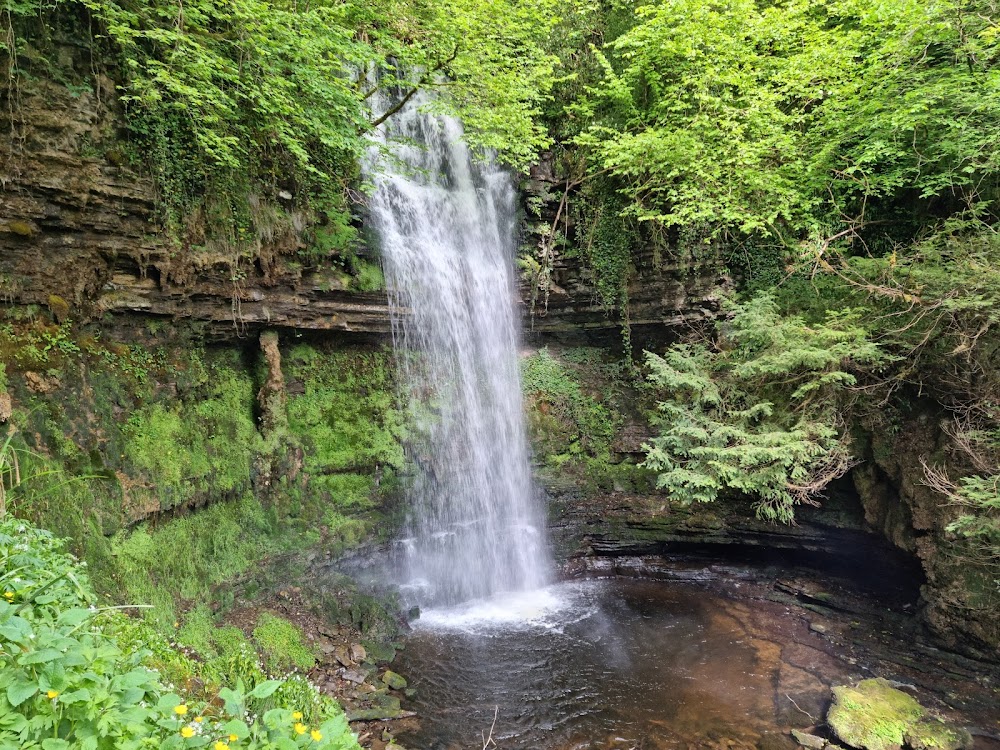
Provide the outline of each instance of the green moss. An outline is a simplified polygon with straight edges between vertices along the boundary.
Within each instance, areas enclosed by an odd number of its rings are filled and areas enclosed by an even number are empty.
[[[261,377],[237,349],[207,349],[185,342],[150,348],[78,337],[70,328],[21,323],[0,327],[0,351],[8,344],[20,352],[8,377],[17,410],[13,419],[18,429],[14,442],[23,476],[33,478],[7,495],[9,510],[70,539],[74,552],[88,561],[97,591],[115,603],[150,605],[141,614],[158,629],[173,636],[175,621],[182,620],[180,640],[208,656],[219,649],[209,637],[213,624],[207,605],[224,610],[234,600],[233,587],[221,584],[243,578],[270,586],[263,560],[316,547],[335,554],[357,544],[376,530],[387,535],[391,527],[379,505],[391,494],[402,460],[403,419],[395,405],[390,353],[383,350],[340,351],[302,344],[286,355],[286,376],[292,388],[289,425],[266,446],[255,425],[255,394]],[[21,374],[26,348],[62,367],[56,390],[42,395],[30,392]],[[269,486],[254,485],[264,450],[272,451],[277,469]],[[145,516],[151,520],[135,527],[134,521]],[[54,342],[46,352],[45,337]]]
[[[356,259],[354,264],[355,268],[355,273],[350,286],[357,291],[368,292],[380,291],[386,288],[385,276],[380,266],[376,264],[360,259]]]
[[[620,363],[606,361],[606,355],[598,350],[586,348],[568,349],[555,354],[547,347],[522,360],[522,379],[530,441],[539,464],[538,477],[550,490],[557,491],[565,484],[582,493],[622,491],[639,493],[655,491],[655,472],[639,468],[634,462],[614,453],[614,439],[624,422],[623,414],[635,410],[636,398],[627,377],[627,368]]]
[[[21,220],[11,220],[7,222],[7,230],[12,233],[24,237],[31,237],[35,231],[33,226],[30,222]]]
[[[827,718],[829,724],[839,738],[851,746],[868,750],[897,750],[903,745],[906,732],[924,716],[924,710],[913,697],[895,688],[885,679],[878,678],[861,681],[856,687],[838,686],[833,688],[834,700]]]
[[[950,726],[938,718],[924,718],[909,728],[906,733],[906,744],[914,750],[960,750],[973,747],[973,738],[967,730]]]
[[[618,418],[595,394],[585,392],[576,374],[545,347],[522,361],[523,390],[529,401],[529,427],[535,445],[540,445],[545,456],[565,452],[571,455],[608,456]]]
[[[211,382],[192,396],[191,400],[171,404],[157,403],[141,408],[130,417],[124,428],[126,439],[125,455],[134,467],[156,481],[161,506],[165,508],[180,504],[205,491],[224,494],[249,488],[253,456],[259,446],[260,437],[256,431],[253,415],[254,393],[253,383],[248,374],[238,372],[223,364],[212,368]]]
[[[274,514],[265,510],[252,496],[247,495],[235,502],[212,505],[196,514],[174,519],[156,529],[145,525],[132,532],[121,532],[112,542],[111,562],[99,577],[111,585],[108,590],[132,603],[154,605],[147,615],[162,628],[169,629],[175,620],[175,602],[177,598],[190,601],[213,601],[214,587],[243,573],[260,560],[278,535]]]
[[[253,633],[253,639],[263,653],[266,667],[274,673],[295,668],[307,671],[316,662],[316,654],[304,641],[302,632],[298,627],[284,618],[266,612],[261,614]]]

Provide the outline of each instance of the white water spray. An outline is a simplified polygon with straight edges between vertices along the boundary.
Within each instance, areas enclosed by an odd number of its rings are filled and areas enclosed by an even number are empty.
[[[531,479],[523,415],[517,352],[519,335],[513,267],[515,243],[515,192],[510,175],[491,161],[473,162],[463,140],[459,121],[419,111],[426,100],[417,98],[393,117],[379,137],[393,141],[391,150],[399,163],[382,163],[372,176],[376,189],[370,203],[373,223],[379,234],[393,318],[395,344],[416,431],[411,450],[419,471],[411,491],[412,516],[405,542],[407,572],[403,587],[405,598],[423,607],[449,605],[503,593],[535,590],[548,582],[551,567],[542,508]]]

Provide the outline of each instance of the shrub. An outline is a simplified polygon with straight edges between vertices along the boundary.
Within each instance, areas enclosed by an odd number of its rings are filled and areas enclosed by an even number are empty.
[[[159,675],[142,664],[151,655],[180,667],[179,675],[194,662],[170,658],[161,638],[145,639],[149,631],[129,628],[121,619],[98,614],[85,571],[51,534],[11,517],[0,522],[0,750],[39,748],[43,750],[129,750],[146,747],[167,750],[213,746],[217,750],[264,750],[305,747],[321,750],[356,750],[358,746],[342,712],[330,701],[319,701],[326,714],[307,717],[299,708],[280,703],[263,711],[263,705],[284,691],[286,695],[314,703],[315,691],[308,684],[287,686],[280,680],[262,680],[250,690],[220,688],[217,701],[187,700],[164,685]]]

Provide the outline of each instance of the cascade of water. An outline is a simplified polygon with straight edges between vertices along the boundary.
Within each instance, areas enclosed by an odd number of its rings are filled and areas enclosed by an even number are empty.
[[[372,222],[379,235],[393,316],[394,340],[416,431],[410,445],[419,472],[412,487],[412,513],[406,546],[409,600],[422,606],[454,604],[503,592],[530,590],[545,584],[551,567],[542,511],[531,480],[523,416],[517,349],[519,336],[513,269],[516,194],[509,174],[492,162],[473,162],[463,140],[459,121],[422,112],[419,96],[391,119],[379,138],[392,140],[393,163],[382,162],[370,175],[376,186],[370,202]]]

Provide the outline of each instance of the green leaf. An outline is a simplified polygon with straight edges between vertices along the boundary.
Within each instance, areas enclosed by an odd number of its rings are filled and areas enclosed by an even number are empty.
[[[7,689],[7,698],[12,706],[16,707],[38,692],[38,685],[35,681],[19,680],[11,684]]]
[[[256,699],[264,699],[270,697],[283,683],[278,680],[267,680],[257,685],[247,696]]]
[[[62,652],[56,649],[48,648],[30,652],[22,656],[18,659],[18,663],[22,665],[27,665],[51,662],[63,656]]]

